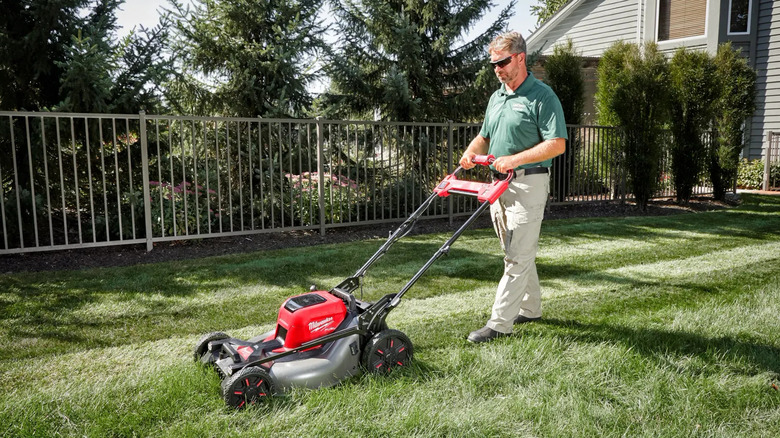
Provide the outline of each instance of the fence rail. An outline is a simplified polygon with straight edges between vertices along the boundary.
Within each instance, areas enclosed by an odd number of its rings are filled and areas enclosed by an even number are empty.
[[[2,239],[0,254],[127,244],[145,244],[150,251],[154,242],[315,228],[324,233],[327,228],[398,221],[408,216],[424,200],[441,177],[453,170],[461,153],[479,131],[479,124],[451,123],[414,123],[145,115],[0,112],[0,164]],[[551,198],[554,203],[618,200],[627,199],[626,176],[619,152],[620,130],[597,126],[569,126],[569,146],[566,154],[553,160]],[[453,218],[469,214],[478,206],[474,198],[452,197],[439,199],[429,209],[424,218]],[[671,196],[671,186],[663,184],[658,196]],[[703,186],[696,193],[705,193],[710,188]]]
[[[780,132],[773,132],[769,131],[767,135],[767,140],[764,153],[764,165],[763,190],[768,191],[774,189],[780,188]]]

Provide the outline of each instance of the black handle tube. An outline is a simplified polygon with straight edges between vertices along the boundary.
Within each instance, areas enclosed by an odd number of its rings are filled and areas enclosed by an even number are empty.
[[[443,255],[449,252],[451,246],[460,236],[477,218],[482,212],[490,206],[490,202],[485,201],[480,206],[467,220],[442,246],[428,261],[413,277],[395,296],[388,306],[388,311],[398,305],[402,296],[412,287],[434,262]]]
[[[417,210],[413,213],[390,235],[386,241],[362,267],[356,271],[353,277],[357,278],[363,276],[368,269],[380,258],[384,255],[393,244],[401,238],[409,231],[431,204],[438,196],[436,193],[432,193],[422,204]]]

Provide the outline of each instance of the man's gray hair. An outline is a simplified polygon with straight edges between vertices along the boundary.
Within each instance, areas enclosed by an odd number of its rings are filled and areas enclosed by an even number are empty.
[[[520,33],[515,31],[511,31],[499,35],[491,42],[488,48],[488,52],[491,53],[494,51],[507,51],[511,53],[526,53],[526,42]]]

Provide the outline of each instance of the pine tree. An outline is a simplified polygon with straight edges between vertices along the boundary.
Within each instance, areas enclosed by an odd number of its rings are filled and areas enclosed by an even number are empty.
[[[531,13],[537,16],[537,25],[540,25],[552,16],[567,4],[570,0],[537,0],[538,5],[531,6]]]
[[[0,3],[0,110],[49,110],[92,112],[116,112],[131,113],[143,109],[153,111],[160,107],[159,85],[163,83],[170,69],[162,47],[166,44],[167,32],[164,18],[154,29],[141,29],[120,41],[116,41],[116,11],[124,0],[11,0]]]
[[[482,116],[489,94],[497,87],[492,70],[487,68],[487,44],[506,26],[514,8],[514,2],[502,10],[495,22],[483,33],[470,41],[463,42],[464,35],[494,4],[488,0],[467,1],[451,0],[345,0],[333,2],[332,9],[337,21],[339,48],[329,54],[326,70],[331,80],[330,89],[322,96],[319,106],[326,117],[348,117],[373,118],[378,115],[384,120],[405,121],[475,120]]]
[[[79,11],[87,7],[90,0],[4,0],[0,5],[0,110],[34,110],[51,106],[60,102],[60,79],[64,70],[63,64],[67,58],[72,36],[77,34],[79,28],[83,28],[83,18],[79,17]]]
[[[186,9],[172,0],[175,33],[173,48],[179,55],[178,64],[180,74],[171,85],[171,102],[177,111],[186,114],[217,114],[233,116],[299,116],[310,106],[311,99],[306,85],[317,77],[313,69],[316,55],[324,46],[322,39],[323,27],[317,16],[321,2],[316,0],[236,0],[232,1],[198,0],[192,10]]]

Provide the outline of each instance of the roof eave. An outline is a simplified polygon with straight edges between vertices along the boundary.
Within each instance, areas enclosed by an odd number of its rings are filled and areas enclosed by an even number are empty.
[[[542,41],[546,34],[559,22],[566,18],[577,6],[586,0],[570,0],[564,7],[560,9],[551,17],[547,20],[537,29],[526,38],[527,46],[531,47],[536,43]]]

